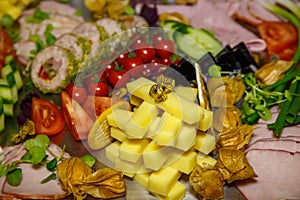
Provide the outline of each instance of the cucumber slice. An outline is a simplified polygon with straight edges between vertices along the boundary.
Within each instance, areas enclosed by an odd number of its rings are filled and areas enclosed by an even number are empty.
[[[5,118],[4,113],[3,102],[1,94],[0,95],[0,132],[2,132],[4,130],[5,126]]]
[[[9,104],[15,104],[18,100],[18,92],[15,84],[11,85],[9,84],[7,80],[3,79],[0,79],[0,92],[4,103]],[[9,78],[10,80],[12,79],[10,78]],[[11,77],[10,75],[9,77]]]
[[[7,104],[3,103],[3,108],[5,117],[6,116],[10,116],[11,118],[14,114],[14,104]]]
[[[0,113],[0,132],[2,132],[5,128],[5,117],[3,112],[1,115]]]
[[[214,55],[215,55],[220,52],[223,48],[223,46],[221,42],[217,39],[209,32],[206,30],[202,29],[198,29],[190,27],[187,27],[186,33],[184,34],[179,33],[175,33],[175,40],[180,50],[192,58],[192,59],[199,60],[202,56],[208,52],[210,52]]]
[[[21,77],[21,75],[15,63],[13,62],[12,61],[9,65],[13,72],[14,77],[17,88],[19,90],[21,89],[23,85],[23,81]]]

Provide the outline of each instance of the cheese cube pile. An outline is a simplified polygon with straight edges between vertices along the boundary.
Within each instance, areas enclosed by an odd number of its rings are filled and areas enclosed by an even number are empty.
[[[111,136],[116,140],[105,148],[105,156],[113,163],[115,168],[124,172],[124,174],[134,179],[159,199],[181,199],[185,197],[186,188],[180,181],[181,173],[190,174],[194,168],[196,164],[204,165],[207,161],[211,166],[215,164],[214,159],[206,155],[214,150],[216,142],[215,137],[205,132],[211,127],[212,119],[212,112],[205,109],[195,103],[197,92],[184,88],[178,89],[180,96],[174,92],[170,92],[166,101],[158,103],[149,95],[150,87],[156,83],[144,78],[140,78],[127,84],[127,89],[131,95],[130,100],[136,107],[133,112],[128,110],[116,109],[106,117],[110,126]],[[187,99],[183,96],[183,91],[191,91],[193,94],[186,95]]]

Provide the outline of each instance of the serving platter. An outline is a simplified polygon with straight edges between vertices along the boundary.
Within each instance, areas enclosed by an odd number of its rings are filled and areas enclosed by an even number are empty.
[[[81,156],[89,152],[88,151],[82,142],[75,141],[72,136],[69,132],[65,126],[63,134],[60,134],[51,138],[53,140],[62,145],[66,145],[66,151],[75,156]],[[121,199],[138,200],[142,199],[152,200],[157,199],[152,195],[145,189],[140,185],[132,179],[125,176],[126,186],[126,196],[115,199]],[[10,143],[9,138],[13,135],[18,132],[17,120],[17,116],[13,116],[13,117],[6,121],[6,127],[5,131],[1,134],[0,141],[0,145],[9,145]],[[224,199],[227,200],[235,199],[236,200],[243,200],[245,199],[237,189],[234,184],[227,184],[224,188]],[[184,199],[188,200],[198,199],[196,194],[192,188],[189,184],[188,180],[188,176],[182,175],[180,181],[186,185],[187,191]],[[76,8],[80,8],[83,10],[83,14],[84,18],[88,21],[93,21],[92,14],[86,9],[82,0],[71,0],[70,4]],[[59,95],[44,95],[37,91],[42,98],[48,99],[53,101],[59,105],[60,101],[59,99]],[[101,168],[106,166],[98,161],[96,164],[96,168]],[[16,106],[16,114],[20,112],[19,106]],[[21,91],[21,96],[24,95],[24,91]],[[191,6],[186,6],[194,11]],[[71,196],[66,199],[73,199],[73,197]],[[89,197],[86,199],[94,199]],[[180,9],[175,11],[180,12]],[[189,15],[193,15],[191,12]]]

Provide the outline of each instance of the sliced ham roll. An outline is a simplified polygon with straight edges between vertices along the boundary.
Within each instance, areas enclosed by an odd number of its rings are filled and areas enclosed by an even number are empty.
[[[115,20],[110,18],[103,18],[98,20],[97,19],[96,24],[104,28],[107,33],[111,36],[116,34],[120,34],[122,31],[121,25]]]
[[[13,46],[17,49],[17,53],[19,60],[22,64],[27,65],[29,61],[33,56],[31,52],[36,49],[35,43],[30,40],[30,35],[36,35],[45,43],[46,39],[45,38],[45,31],[48,25],[52,25],[53,29],[50,33],[57,38],[66,33],[70,32],[81,23],[83,22],[83,17],[79,17],[74,15],[77,10],[69,5],[63,4],[53,1],[41,1],[38,7],[24,11],[22,15],[18,21],[20,25],[20,40]],[[32,16],[37,8],[41,9],[44,13],[45,12],[49,13],[49,18],[45,19],[40,23],[31,23],[27,21],[28,17]]]
[[[81,24],[72,30],[72,33],[82,37],[85,38],[90,41],[91,45],[91,55],[94,56],[100,45],[100,42],[108,37],[107,33],[106,32],[103,28],[103,27],[98,26],[96,23],[87,22],[82,24]]]
[[[58,93],[62,91],[70,81],[71,77],[77,74],[78,69],[75,62],[74,64],[74,59],[70,53],[62,48],[54,45],[48,47],[44,49],[40,52],[38,54],[34,59],[32,63],[31,70],[31,78],[35,86],[45,93]]]
[[[258,177],[252,179],[248,179],[244,181],[236,182],[236,185],[239,191],[249,200],[279,200],[286,199],[293,200],[300,199],[300,192],[299,188],[300,180],[299,174],[300,158],[300,152],[292,153],[288,151],[274,150],[267,150],[253,149],[248,151],[247,156],[248,161],[253,168]]]
[[[77,61],[79,62],[83,61],[88,54],[91,50],[91,46],[89,40],[86,39],[78,36],[74,34],[68,33],[63,35],[56,40],[55,45],[59,46],[66,49],[70,51]]]

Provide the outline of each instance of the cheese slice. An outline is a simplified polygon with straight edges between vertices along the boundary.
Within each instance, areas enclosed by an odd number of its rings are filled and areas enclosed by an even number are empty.
[[[175,91],[177,95],[178,95],[187,100],[191,102],[195,102],[197,98],[198,89],[196,88],[188,87],[178,86]]]
[[[161,118],[161,120],[157,127],[156,133],[157,131],[157,133],[153,140],[157,145],[166,146],[174,146],[176,141],[176,137],[181,128],[182,124],[182,121],[176,117],[166,112],[164,112]]]
[[[144,149],[150,142],[150,140],[148,139],[127,139],[120,145],[119,152],[119,158],[130,162],[137,162],[140,158]]]
[[[125,126],[125,133],[133,138],[143,138],[152,123],[159,113],[159,109],[154,105],[151,104],[147,102],[143,102],[134,112],[133,116],[131,117]]]
[[[144,150],[142,154],[144,163],[144,166],[149,169],[155,170],[159,170],[163,165],[168,158],[170,154],[171,149],[167,147],[160,146],[158,145],[152,140],[147,146]]]
[[[120,129],[115,127],[111,127],[110,129],[110,133],[111,137],[112,137],[121,142],[123,142],[127,139],[127,135]]]
[[[199,130],[206,131],[212,126],[213,120],[213,112],[208,110],[204,110],[204,115],[203,119],[199,121],[198,128]]]
[[[177,182],[181,174],[179,171],[171,167],[166,167],[158,171],[152,172],[152,173],[149,178],[148,189],[151,193],[153,193],[161,195],[165,197],[167,197],[167,196],[173,187]]]
[[[145,136],[143,137],[147,138],[152,139],[158,134],[156,131],[159,124],[161,120],[161,117],[159,117],[155,118],[155,119],[149,127],[149,128]]]
[[[200,154],[197,154],[196,160],[197,164],[201,166],[202,168],[213,167],[214,167],[217,162],[217,160],[212,157],[211,156],[199,153]]]
[[[198,131],[196,138],[196,142],[194,146],[195,149],[205,154],[209,154],[211,151],[215,149],[216,143],[216,138],[213,136],[204,132]]]
[[[190,174],[196,165],[196,159],[197,153],[193,151],[187,151],[178,158],[171,166],[173,168],[177,170],[186,174]]]
[[[133,178],[133,179],[145,188],[147,189],[148,188],[149,178],[151,174],[150,172],[147,172],[143,173],[136,173]]]
[[[139,173],[143,163],[142,159],[137,160],[135,163],[131,162],[118,158],[117,158],[114,163],[115,163],[115,167],[116,169],[128,174],[137,173]]]
[[[187,189],[185,185],[178,181],[178,182],[175,183],[175,184],[167,195],[168,196],[157,195],[159,194],[154,194],[154,196],[155,196],[160,200],[180,200],[184,199],[186,193],[186,189]]]
[[[193,147],[196,141],[196,135],[197,133],[196,128],[197,127],[185,124],[181,127],[181,129],[178,134],[176,138],[175,148],[177,148],[184,151],[187,151]]]
[[[116,141],[112,143],[105,147],[105,152],[106,156],[110,161],[114,163],[115,161],[119,156],[119,150],[121,143],[118,141]]]
[[[133,112],[129,111],[130,110],[119,109],[115,109],[106,117],[109,125],[115,127],[117,127],[123,130],[125,129],[125,126],[129,120],[133,115]]]
[[[150,88],[156,83],[150,80],[143,77],[140,78],[134,81],[130,82],[126,85],[128,90],[131,95],[134,95],[144,100],[166,111],[180,119],[189,124],[193,124],[197,123],[198,124],[200,120],[202,120],[204,116],[204,108],[200,107],[197,103],[193,103],[181,97],[174,92],[168,93],[168,97],[165,101],[157,103],[149,94]]]

